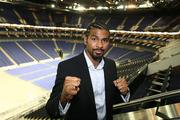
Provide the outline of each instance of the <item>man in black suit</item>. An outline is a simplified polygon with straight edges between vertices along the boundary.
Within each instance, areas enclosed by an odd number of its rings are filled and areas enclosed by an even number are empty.
[[[84,51],[79,55],[75,57],[59,63],[57,73],[55,84],[53,88],[52,92],[46,106],[47,111],[51,118],[58,118],[62,115],[64,115],[64,118],[68,120],[112,120],[112,116],[113,104],[125,101],[126,102],[129,96],[129,90],[127,82],[124,78],[117,78],[117,73],[116,66],[114,61],[107,58],[103,57],[107,51],[109,47],[109,41],[110,33],[108,29],[105,24],[97,23],[91,23],[88,27],[85,33],[84,41],[85,47]]]

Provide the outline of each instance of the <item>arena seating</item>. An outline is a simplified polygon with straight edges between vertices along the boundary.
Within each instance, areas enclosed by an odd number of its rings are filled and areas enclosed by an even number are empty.
[[[103,15],[103,13],[92,13],[92,15],[83,14],[81,15],[74,13],[70,13],[66,12],[66,14],[58,13],[60,12],[53,12],[53,10],[41,10],[38,8],[28,9],[25,7],[16,5],[16,6],[3,3],[5,4],[0,5],[2,9],[1,16],[7,23],[26,24],[35,25],[56,26],[71,27],[77,27],[86,28],[88,24],[89,23],[95,21],[101,21],[106,22],[110,29],[116,29],[132,31],[171,31],[175,30],[176,31],[179,19],[179,15],[178,12],[174,12],[168,15],[162,12],[154,11],[144,12],[140,11],[136,13],[135,12],[123,13],[109,14]],[[171,11],[166,11],[169,12]],[[7,17],[10,16],[12,17]]]
[[[14,61],[16,61],[17,64],[25,63],[34,61],[23,51],[19,48],[15,42],[1,42],[0,44],[3,49],[7,52],[8,55],[12,57]]]
[[[0,51],[1,60],[0,61],[0,67],[7,66],[9,66],[13,64],[3,53],[4,52]]]
[[[44,60],[51,59],[53,58],[54,59],[59,57],[56,51],[55,52],[56,48],[53,41],[49,40],[36,40],[36,39],[32,41],[26,41],[28,40],[23,41],[23,40],[15,42],[0,42],[0,45],[3,49],[17,64],[21,64],[30,62]],[[129,50],[117,47],[112,47],[112,48],[106,56],[117,61],[126,61],[138,58],[145,58],[145,56],[152,55],[154,54],[150,52],[140,52],[132,50]],[[81,53],[83,51],[84,45],[81,43],[75,43],[63,41],[56,41],[57,46],[62,49],[63,53],[69,56],[74,56]],[[4,55],[3,59],[7,59],[8,58]]]
[[[34,43],[38,45],[42,50],[43,48],[43,52],[44,51],[53,58],[57,58],[58,56],[55,50],[55,46],[53,42],[51,41],[34,41]]]
[[[37,61],[45,59],[46,59],[50,58],[39,49],[31,42],[27,41],[22,41],[24,42],[18,42],[21,46],[29,52]]]

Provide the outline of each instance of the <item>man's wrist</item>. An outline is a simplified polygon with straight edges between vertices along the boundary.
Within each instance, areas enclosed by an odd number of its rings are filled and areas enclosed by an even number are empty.
[[[67,101],[66,95],[62,92],[60,99],[61,104],[62,103],[66,103]]]
[[[130,91],[129,86],[126,92],[122,92],[120,91],[123,96],[126,96]]]
[[[60,99],[61,104],[62,103],[66,103],[69,102],[72,98],[74,96],[66,94],[63,92],[62,93]]]

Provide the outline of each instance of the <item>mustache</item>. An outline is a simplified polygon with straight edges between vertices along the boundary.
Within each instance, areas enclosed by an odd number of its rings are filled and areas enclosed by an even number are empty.
[[[96,50],[104,52],[106,50],[100,49],[93,49],[93,51],[97,51]]]

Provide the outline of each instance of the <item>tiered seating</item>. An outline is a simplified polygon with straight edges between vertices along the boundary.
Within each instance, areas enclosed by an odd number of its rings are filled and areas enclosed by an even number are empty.
[[[63,53],[71,53],[72,51],[73,44],[69,42],[63,41],[58,41],[56,42],[60,49],[61,48],[63,51]]]
[[[87,27],[92,21],[94,17],[86,15],[84,15],[83,17],[82,15],[81,25],[82,23],[82,28],[87,28]]]
[[[130,30],[132,26],[136,25],[141,18],[141,16],[140,15],[136,16],[138,15],[129,15],[126,22],[125,22],[124,26],[125,26],[123,30]]]
[[[120,48],[118,47],[113,47],[109,54],[108,53],[107,57],[113,59],[118,59],[122,57],[129,52],[129,50]]]
[[[18,64],[31,62],[35,60],[37,61],[42,60],[59,57],[55,49],[56,49],[55,45],[54,45],[53,41],[44,40],[40,41],[34,40],[36,41],[27,41],[21,40],[23,41],[18,41],[17,44],[14,42],[1,42],[0,44],[2,47],[13,60]],[[107,57],[115,60],[116,61],[124,64],[125,63],[137,60],[140,60],[136,58],[143,58],[145,59],[149,57],[151,58],[154,54],[153,54],[150,52],[139,52],[131,50],[125,49],[126,48],[113,47],[108,53],[106,56]],[[74,56],[79,54],[83,51],[84,47],[84,44],[82,43],[71,43],[69,39],[69,42],[68,40],[66,41],[56,41],[58,48],[60,48],[67,59]]]
[[[54,44],[53,41],[32,41],[34,42],[29,41],[25,41],[21,40],[23,41],[18,41],[17,44],[14,42],[0,42],[0,45],[5,52],[18,64],[33,62],[35,59],[36,61],[43,60],[53,58],[57,58],[59,57],[55,49],[56,49]],[[74,46],[74,51],[72,51],[73,47],[74,44],[69,42],[61,41],[57,41],[58,48],[62,49],[63,53],[66,54],[65,58],[69,58],[79,54],[83,51],[84,47],[84,44],[80,43],[76,43],[75,48]],[[8,66],[13,64],[9,59],[7,56],[6,57],[2,51],[0,51],[1,57],[0,65],[3,66]],[[19,44],[20,46],[20,47],[18,46]]]
[[[168,22],[167,26],[164,30],[163,28],[163,32],[168,31],[172,32],[177,31],[179,31],[180,23],[179,25],[180,16],[179,15],[177,16],[173,16],[173,17],[170,22]]]
[[[108,15],[105,16],[104,14],[104,16],[100,15],[98,16],[97,14],[96,18],[96,22],[99,22],[106,23],[109,18],[110,20],[110,16]]]
[[[34,41],[35,45],[36,44],[42,49],[49,55],[53,58],[59,57],[58,56],[55,50],[55,46],[52,41]]]
[[[28,62],[32,62],[33,60],[23,51],[21,51],[23,50],[19,48],[15,43],[16,42],[1,42],[0,44],[4,50],[8,53],[9,57],[10,55],[14,61],[18,64],[27,63]]]
[[[160,48],[165,46],[168,42],[172,41],[174,39],[170,36],[164,35],[156,35],[140,34],[132,34],[126,33],[122,34],[123,33],[117,33],[113,34],[112,32],[113,39],[112,37],[112,42],[115,43],[120,44],[118,43],[125,45],[141,46],[141,47],[153,50],[156,50]]]
[[[13,11],[14,7],[10,5],[6,6],[7,4],[6,5],[1,3],[0,6],[1,10],[2,8],[1,15],[1,16],[5,18],[8,23],[16,24],[20,24],[20,23],[17,16],[15,15]]]
[[[35,25],[36,23],[34,18],[32,14],[29,10],[24,9],[23,11],[22,8],[18,8],[20,9],[16,9],[16,10],[22,18],[23,19],[26,21],[26,24],[31,25]]]
[[[80,21],[78,21],[80,16],[76,15],[71,15],[73,16],[68,16],[68,18],[66,22],[66,24],[63,24],[68,26],[71,27],[80,27],[81,26],[78,22]]]
[[[134,72],[137,72],[138,70],[139,69],[145,65],[146,64],[147,64],[153,60],[153,55],[155,54],[151,54],[147,55],[137,56],[133,59],[121,62],[118,63],[121,63],[117,66],[118,72],[118,74],[121,76],[125,76],[129,78],[133,77]]]
[[[59,12],[55,13],[53,12],[52,14],[53,20],[56,26],[60,27],[60,25],[61,27],[63,22],[64,24],[64,15],[61,15],[61,12],[57,13]]]
[[[171,21],[172,19],[173,21],[173,17],[171,16],[162,16],[160,20],[154,25],[154,27],[161,26],[161,27],[166,26],[167,26],[167,23]]]
[[[140,27],[136,30],[139,31],[144,31],[145,29],[148,25],[152,25],[154,21],[158,19],[157,17],[150,15],[146,14],[148,15],[143,16],[145,17],[139,26]]]
[[[82,51],[83,53],[84,48],[84,44],[82,43],[77,43],[75,49],[73,53],[73,55],[77,55],[81,53]]]
[[[144,51],[142,52],[132,51],[132,52],[123,57],[123,59],[129,60],[134,59],[140,57],[140,58],[148,54],[149,52]]]
[[[33,42],[26,41],[22,41],[24,42],[18,42],[21,46],[31,54],[35,59],[39,61],[40,60],[48,59],[49,57],[42,52],[35,46],[31,43]]]
[[[93,21],[101,21],[106,22],[110,29],[117,29],[118,27],[122,30],[126,30],[131,31],[129,30],[143,31],[150,30],[152,31],[157,29],[155,28],[161,28],[157,31],[166,31],[179,30],[177,29],[173,29],[178,23],[179,19],[179,15],[178,12],[173,12],[173,14],[168,16],[162,12],[150,11],[144,12],[138,11],[121,13],[122,12],[103,14],[105,13],[92,13],[91,15],[87,14],[81,14],[71,13],[63,11],[63,15],[61,11],[54,11],[50,9],[42,9],[35,7],[30,8],[16,5],[16,6],[10,4],[4,3],[3,2],[0,6],[2,9],[1,15],[8,23],[25,24],[37,25],[54,26],[60,26],[79,27],[86,28],[89,23]],[[136,29],[131,29],[134,25]]]
[[[123,20],[124,20],[125,16],[126,15],[118,15],[114,16],[112,15],[110,20],[107,25],[108,25],[109,29],[115,29],[119,26],[117,25],[121,25]],[[112,25],[112,23],[113,23],[113,24]]]
[[[39,23],[39,25],[44,26],[50,26],[51,21],[50,23],[49,18],[48,14],[50,14],[46,11],[40,11],[42,12],[39,11],[37,12],[35,12],[37,13],[33,15],[36,15],[37,19],[37,20]]]
[[[13,65],[13,64],[2,52],[1,50],[0,52],[0,67]]]

